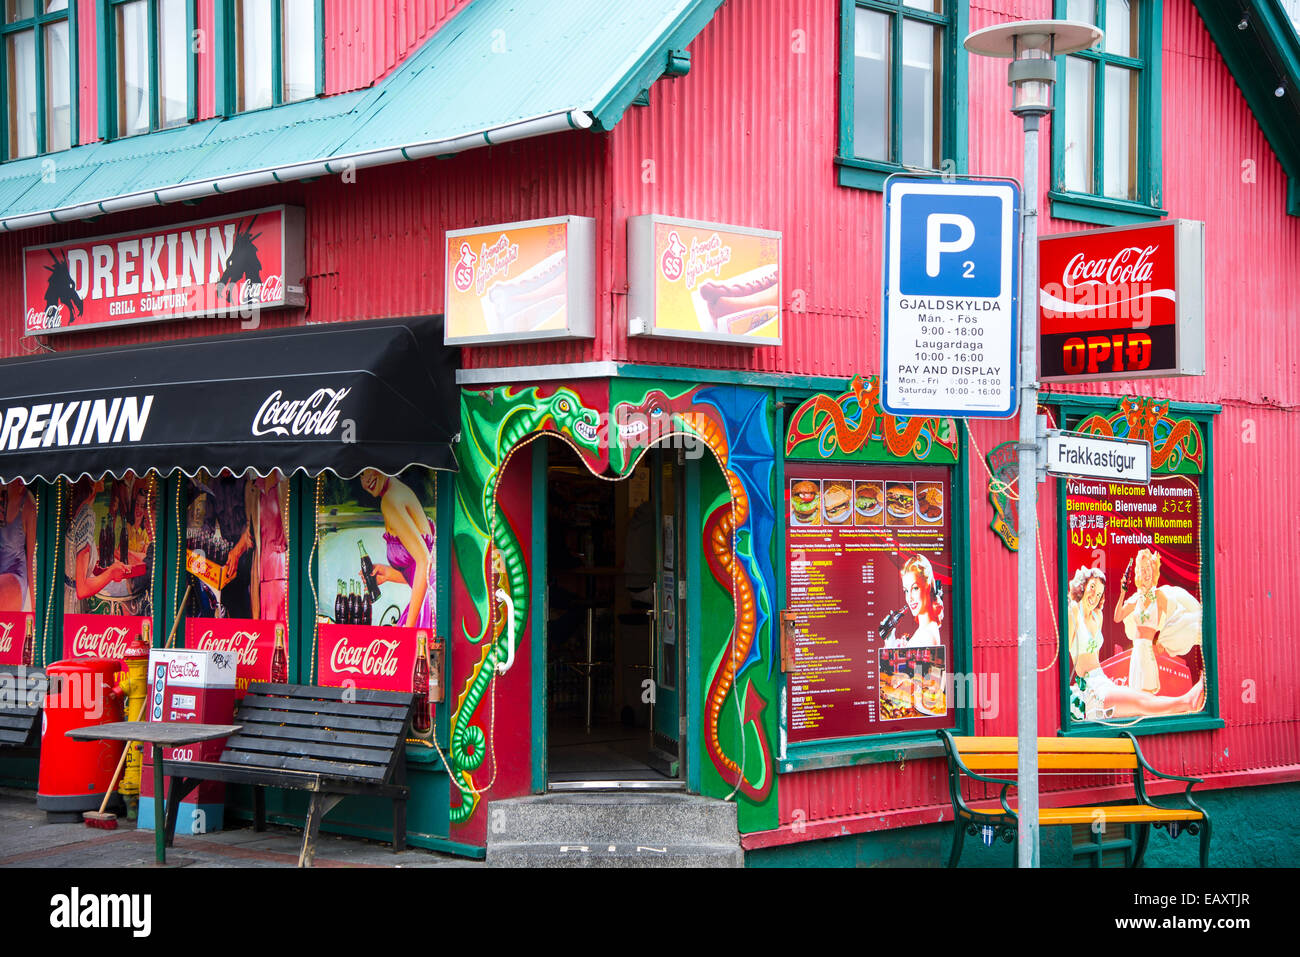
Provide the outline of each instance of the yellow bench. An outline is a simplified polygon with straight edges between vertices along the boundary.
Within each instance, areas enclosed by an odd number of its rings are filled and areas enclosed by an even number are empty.
[[[1136,803],[1039,809],[1039,826],[1090,824],[1099,819],[1108,824],[1139,824],[1132,866],[1141,866],[1153,826],[1167,830],[1175,838],[1183,828],[1200,838],[1200,866],[1207,867],[1212,824],[1207,813],[1192,799],[1192,789],[1201,779],[1162,773],[1147,764],[1134,735],[1124,732],[1120,738],[1037,738],[1039,774],[1108,775],[1132,771]],[[962,737],[942,729],[938,733],[947,751],[950,792],[957,831],[947,866],[956,867],[967,835],[976,836],[989,827],[1007,843],[1014,843],[1018,822],[1017,810],[1007,800],[1007,790],[1017,786],[1016,780],[990,776],[979,772],[1016,773],[1018,762],[1016,737]],[[1162,807],[1154,803],[1146,792],[1145,773],[1164,779],[1186,782],[1185,808]],[[961,792],[961,775],[972,780],[1002,786],[999,795],[1000,809],[976,809],[969,806]]]

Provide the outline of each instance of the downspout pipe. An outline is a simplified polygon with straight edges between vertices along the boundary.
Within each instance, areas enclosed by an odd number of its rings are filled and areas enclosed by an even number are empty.
[[[590,129],[594,120],[589,112],[575,109],[541,116],[450,139],[431,141],[401,147],[367,151],[229,175],[153,190],[146,190],[94,202],[1,219],[0,226],[7,233],[46,225],[73,222],[93,217],[149,207],[202,199],[207,197],[311,178],[342,174],[349,171],[438,156],[445,156],[473,149],[574,129]]]

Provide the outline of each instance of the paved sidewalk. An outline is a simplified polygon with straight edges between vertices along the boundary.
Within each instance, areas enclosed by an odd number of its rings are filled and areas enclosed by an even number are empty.
[[[154,863],[154,831],[135,829],[134,825],[119,818],[117,830],[88,829],[83,823],[47,824],[45,813],[36,807],[35,792],[0,787],[0,867],[83,868],[153,867]],[[235,824],[236,828],[198,837],[177,836],[167,852],[167,866],[234,868],[245,867],[271,868],[296,867],[302,839],[302,830],[268,824],[267,830],[256,834],[249,825]],[[483,862],[419,849],[393,854],[389,845],[371,841],[322,833],[318,840],[314,866],[321,868],[355,867],[380,868],[483,867]]]

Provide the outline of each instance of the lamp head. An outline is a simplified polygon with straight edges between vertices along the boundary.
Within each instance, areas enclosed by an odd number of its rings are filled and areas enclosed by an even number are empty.
[[[1008,71],[1008,83],[1013,89],[1012,113],[1022,116],[1043,116],[1053,111],[1052,93],[1056,80],[1055,56],[1087,49],[1102,40],[1103,31],[1092,24],[1061,20],[1011,22],[981,29],[967,36],[963,44],[970,52],[980,55],[1012,59]]]

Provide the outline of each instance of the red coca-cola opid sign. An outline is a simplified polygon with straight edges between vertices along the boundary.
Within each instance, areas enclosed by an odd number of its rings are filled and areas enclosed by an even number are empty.
[[[1043,237],[1039,245],[1040,370],[1043,381],[1072,382],[1204,374],[1204,224],[1192,220],[1171,220],[1143,226],[1056,234]]]
[[[287,630],[285,622],[264,620],[189,618],[185,624],[185,647],[189,649],[223,651],[233,653],[237,659],[236,695],[242,699],[250,682],[284,682],[288,680],[288,653]],[[277,662],[277,643],[282,650]]]
[[[107,616],[101,615],[65,615],[63,620],[64,658],[99,658],[117,661],[122,659],[128,645],[138,637],[143,636],[152,623],[150,619],[142,617]]]
[[[279,206],[189,223],[24,249],[24,334],[45,335],[105,326],[204,316],[247,315],[251,312],[304,304],[304,210],[296,207]]]
[[[318,625],[319,652],[318,683],[323,686],[354,687],[405,692],[413,691],[419,632],[429,636],[428,629],[323,624]]]

